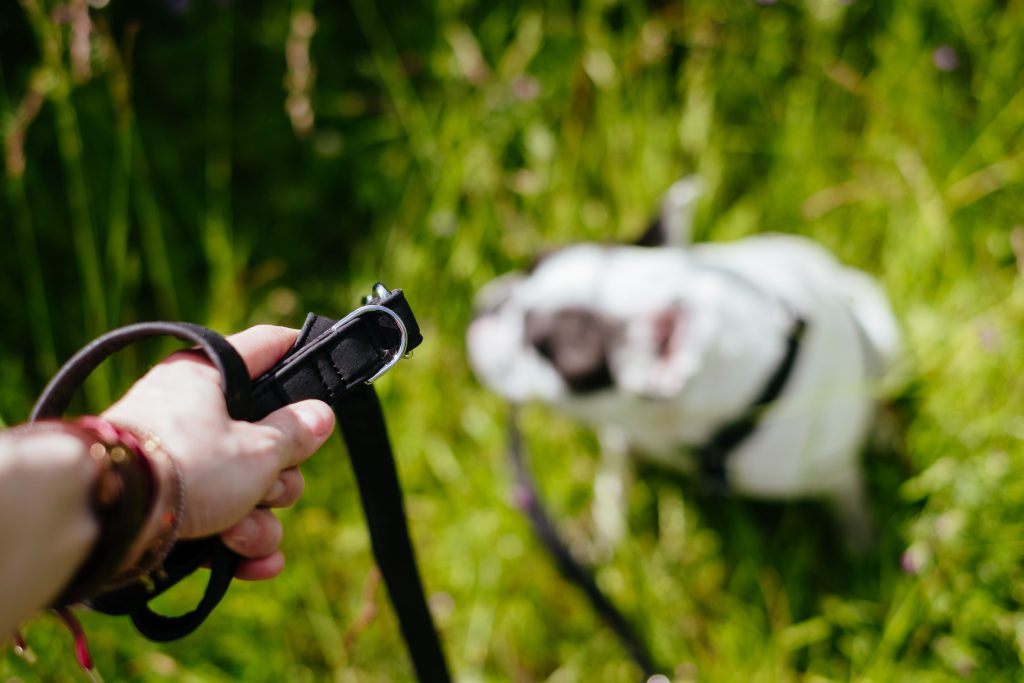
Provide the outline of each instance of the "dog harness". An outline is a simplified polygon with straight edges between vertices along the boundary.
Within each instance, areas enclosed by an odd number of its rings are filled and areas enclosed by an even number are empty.
[[[787,384],[795,366],[807,324],[803,318],[795,317],[792,328],[786,339],[786,350],[781,360],[757,397],[742,415],[718,427],[707,442],[692,451],[697,461],[703,484],[710,493],[723,495],[730,491],[726,466],[729,455],[744,441],[755,432],[763,414],[781,395]]]
[[[371,384],[422,342],[419,327],[401,289],[390,291],[378,283],[363,305],[338,321],[310,313],[293,346],[272,369],[251,382],[244,361],[226,339],[209,329],[191,323],[169,322],[146,322],[119,328],[93,341],[69,360],[49,383],[32,411],[31,420],[60,417],[78,388],[103,360],[128,345],[157,336],[170,336],[197,345],[219,371],[228,412],[233,419],[255,422],[284,405],[313,398],[327,402],[333,408],[349,453],[369,531],[373,553],[382,573],[419,681],[446,683],[450,678],[441,643],[429,611],[408,529],[400,484],[382,409]],[[158,642],[182,638],[198,628],[224,596],[241,559],[216,536],[177,543],[162,567],[142,582],[89,599],[88,605],[105,614],[129,616],[141,635]],[[149,602],[206,564],[210,566],[210,577],[202,599],[193,611],[171,618],[152,611]]]

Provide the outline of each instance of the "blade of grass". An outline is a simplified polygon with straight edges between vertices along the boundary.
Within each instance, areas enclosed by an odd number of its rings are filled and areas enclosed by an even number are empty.
[[[130,59],[135,30],[129,29],[126,33],[124,60],[104,21],[96,21],[98,35],[104,46],[109,65],[108,78],[109,94],[115,122],[113,162],[111,166],[110,201],[108,212],[108,233],[106,267],[110,319],[116,323],[121,317],[125,283],[125,266],[128,254],[129,220],[129,207],[133,145],[132,131],[134,114],[131,103],[130,84]]]
[[[15,168],[9,152],[5,157],[5,192],[14,216],[15,240],[26,290],[29,324],[34,345],[36,368],[42,377],[48,377],[56,371],[57,365],[51,319],[31,209],[25,192],[22,168]],[[23,145],[25,134],[30,121],[16,116],[15,123],[18,129],[3,131],[5,145],[12,136],[19,136],[13,144]],[[4,74],[0,64],[0,112],[10,111],[10,103],[4,83]],[[30,89],[29,96],[42,100],[43,94]],[[39,104],[32,104],[29,109],[35,109]],[[19,149],[18,154],[23,156],[23,149]],[[20,156],[22,165],[25,160]]]
[[[139,227],[141,245],[146,266],[145,271],[155,292],[159,315],[165,319],[176,320],[181,318],[181,309],[174,280],[174,272],[167,243],[163,221],[155,193],[142,139],[137,127],[133,125],[132,134],[135,140],[134,144],[135,152],[132,159],[134,172],[132,176],[134,211]]]
[[[239,293],[237,289],[234,241],[232,232],[231,201],[232,161],[231,155],[232,14],[225,9],[215,9],[216,18],[209,28],[207,36],[206,122],[207,137],[206,141],[205,182],[206,191],[204,216],[203,246],[209,269],[210,307],[206,316],[209,324],[216,329],[225,329],[231,326],[238,317]]]
[[[71,98],[71,79],[64,61],[61,33],[35,0],[24,0],[22,3],[41,49],[44,65],[55,82],[49,94],[54,107],[58,150],[65,175],[71,232],[81,277],[86,334],[95,337],[105,331],[108,325],[107,309],[101,275],[99,254],[91,211],[91,203],[83,163],[83,145],[74,104]],[[109,406],[111,394],[110,372],[106,366],[100,366],[87,381],[85,387],[86,394],[92,405]]]

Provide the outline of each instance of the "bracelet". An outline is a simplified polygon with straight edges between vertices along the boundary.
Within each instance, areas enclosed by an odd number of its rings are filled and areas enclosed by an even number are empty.
[[[92,492],[90,506],[100,526],[98,538],[89,555],[53,605],[58,606],[74,604],[103,591],[118,570],[131,549],[150,514],[158,484],[153,467],[140,448],[110,423],[95,417],[83,417],[71,423],[59,423],[67,433],[77,436],[88,444],[88,451],[99,470]]]
[[[159,568],[175,545],[184,519],[186,491],[183,477],[178,463],[164,447],[160,438],[151,432],[141,428],[111,422],[125,441],[135,447],[149,461],[154,472],[164,469],[167,476],[161,483],[167,483],[166,487],[159,486],[154,499],[154,510],[159,516],[151,522],[158,525],[152,539],[141,551],[133,567],[118,574],[105,589],[111,590],[123,587],[147,576]],[[133,547],[129,555],[135,554],[140,548]]]

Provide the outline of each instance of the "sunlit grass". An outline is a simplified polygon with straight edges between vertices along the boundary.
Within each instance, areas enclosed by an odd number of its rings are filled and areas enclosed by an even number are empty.
[[[768,230],[808,234],[883,281],[904,324],[908,343],[903,423],[867,460],[880,539],[876,553],[847,557],[826,509],[813,503],[774,506],[699,498],[688,483],[649,470],[631,491],[631,538],[597,571],[600,584],[635,617],[661,660],[674,662],[677,681],[1019,680],[1024,653],[1024,447],[1024,367],[1024,214],[1024,7],[1019,4],[671,2],[654,10],[641,2],[527,5],[438,3],[416,9],[357,1],[343,8],[314,5],[315,129],[299,138],[284,107],[290,8],[192,7],[181,16],[162,4],[137,10],[117,1],[97,12],[89,79],[76,78],[71,24],[51,22],[60,12],[28,1],[4,7],[0,30],[36,37],[22,50],[1,47],[6,193],[0,207],[2,311],[0,419],[21,421],[55,364],[105,327],[156,316],[202,321],[226,333],[255,322],[300,323],[305,309],[339,316],[377,279],[406,289],[428,338],[421,351],[381,382],[422,567],[453,666],[463,681],[634,681],[638,673],[580,596],[560,579],[508,499],[512,479],[504,463],[505,408],[474,382],[466,366],[462,337],[474,291],[497,273],[527,264],[536,251],[573,240],[623,240],[640,232],[661,191],[682,174],[700,172],[710,188],[695,225],[699,239],[728,239]],[[85,624],[106,680],[389,681],[411,677],[396,625],[375,578],[355,490],[338,442],[307,465],[307,496],[286,516],[289,568],[275,583],[236,586],[202,631],[180,643],[151,646],[120,621],[88,614]],[[533,408],[524,415],[528,439],[543,491],[575,544],[588,548],[595,440],[573,425]],[[32,668],[6,655],[0,673],[28,680],[75,680],[69,640],[53,619],[43,617],[26,630],[42,660]],[[86,398],[95,409],[162,349],[128,352]],[[24,130],[25,174],[11,167],[22,105],[35,91],[46,101]]]

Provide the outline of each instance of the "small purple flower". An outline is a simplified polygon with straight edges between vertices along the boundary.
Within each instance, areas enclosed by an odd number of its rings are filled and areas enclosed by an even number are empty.
[[[532,76],[522,75],[514,79],[511,84],[511,90],[513,95],[516,99],[524,102],[534,100],[539,96],[541,88],[538,80]]]
[[[915,576],[920,574],[929,564],[931,560],[931,554],[927,546],[920,542],[915,542],[902,553],[900,560],[900,565],[903,572],[910,576]]]
[[[960,62],[959,55],[953,47],[947,44],[944,44],[935,49],[932,56],[934,65],[941,71],[946,72],[950,72],[954,70],[958,67]]]
[[[534,503],[534,499],[528,488],[521,486],[516,486],[513,491],[511,498],[511,503],[517,508],[521,510],[526,510]]]
[[[187,11],[190,5],[190,0],[165,0],[167,6],[171,13],[181,15]]]
[[[905,551],[901,556],[900,561],[902,571],[908,575],[916,575],[920,568],[916,565],[915,560],[909,551]]]

